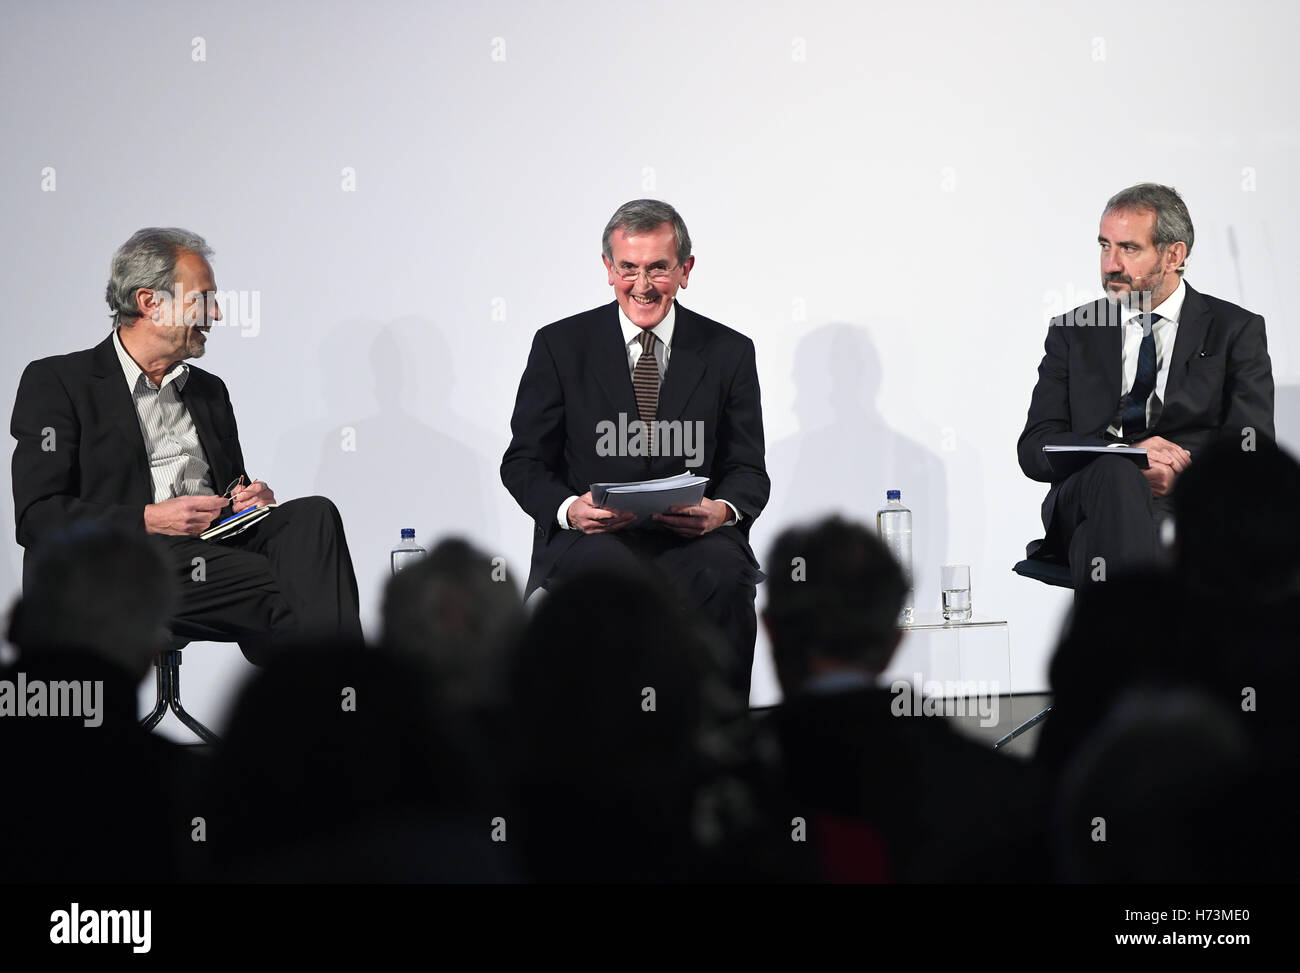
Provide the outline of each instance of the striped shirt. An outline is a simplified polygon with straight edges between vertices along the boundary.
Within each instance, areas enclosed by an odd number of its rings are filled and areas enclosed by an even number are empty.
[[[188,378],[189,365],[182,363],[175,364],[164,377],[161,385],[154,384],[130,356],[122,344],[119,333],[114,332],[114,343],[135,408],[148,456],[155,504],[181,495],[215,495],[209,466],[192,419],[180,395]]]

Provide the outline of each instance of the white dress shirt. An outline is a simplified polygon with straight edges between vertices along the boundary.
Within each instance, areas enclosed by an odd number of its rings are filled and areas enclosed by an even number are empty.
[[[671,351],[671,343],[675,325],[675,301],[663,320],[653,328],[643,329],[631,322],[620,305],[618,309],[618,313],[629,361],[629,376],[634,375],[635,367],[643,352],[639,337],[643,330],[648,330],[656,336],[655,352],[661,385],[665,376]]]
[[[124,348],[119,333],[114,331],[114,343],[135,408],[148,457],[155,504],[178,496],[215,495],[210,469],[192,419],[180,395],[188,379],[189,365],[179,362],[169,369],[160,386],[153,383]]]
[[[1182,307],[1186,296],[1185,282],[1181,278],[1178,286],[1162,303],[1150,310],[1162,317],[1151,326],[1155,344],[1157,374],[1155,386],[1146,404],[1148,429],[1156,423],[1163,408],[1167,380]],[[1140,308],[1120,307],[1120,318],[1123,331],[1122,366],[1122,391],[1125,395],[1132,389],[1136,376],[1138,355],[1143,336],[1143,329],[1139,316],[1142,312]],[[1122,439],[1121,423],[1118,415],[1106,431]]]

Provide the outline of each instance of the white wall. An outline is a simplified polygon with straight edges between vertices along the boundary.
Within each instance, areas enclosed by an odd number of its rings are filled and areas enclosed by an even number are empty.
[[[1049,315],[1098,291],[1095,227],[1106,196],[1141,179],[1172,183],[1186,195],[1198,233],[1188,281],[1266,315],[1286,439],[1297,442],[1300,338],[1282,307],[1285,268],[1296,264],[1297,75],[1293,49],[1300,13],[1294,5],[1094,2],[1076,12],[1034,3],[565,3],[289,5],[271,2],[5,5],[0,42],[5,322],[0,384],[11,396],[26,361],[95,344],[108,330],[103,295],[110,252],[140,225],[186,225],[209,238],[219,287],[260,292],[259,333],[215,332],[202,364],[227,380],[237,410],[248,467],[285,497],[327,493],[343,510],[372,635],[389,550],[404,525],[426,540],[457,530],[526,574],[531,528],[497,479],[514,396],[532,333],[543,324],[610,299],[597,252],[603,223],[622,200],[650,194],[674,202],[692,229],[698,261],[682,303],[750,334],[758,348],[774,499],[752,535],[762,556],[779,528],[835,509],[869,521],[888,487],[900,487],[915,512],[920,605],[937,608],[937,566],[947,559],[971,563],[977,611],[1010,619],[1014,690],[1043,689],[1046,659],[1068,596],[1009,574],[1036,532],[1042,488],[1021,476],[1014,454]],[[211,721],[245,665],[232,645],[188,652],[185,698]],[[0,593],[17,591],[22,551],[10,539],[0,551]],[[769,702],[776,692],[761,644],[754,701]],[[0,506],[0,532],[12,540],[12,506]],[[341,191],[343,167],[356,169],[356,192]],[[356,429],[356,452],[341,449],[344,427]],[[55,167],[56,191],[41,191],[45,166]],[[193,61],[193,38],[204,38],[207,61]]]

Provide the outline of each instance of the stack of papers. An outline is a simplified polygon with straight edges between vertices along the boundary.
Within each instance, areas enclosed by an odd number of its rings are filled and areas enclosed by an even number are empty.
[[[637,526],[651,521],[654,514],[667,512],[672,506],[692,506],[700,504],[709,479],[688,472],[658,479],[617,483],[591,483],[592,503],[598,507],[637,514],[637,519],[631,526]]]
[[[1131,459],[1142,469],[1148,468],[1147,449],[1116,444],[1107,446],[1047,445],[1041,447],[1053,472],[1062,476],[1067,476],[1081,469],[1089,462],[1104,454],[1114,454],[1124,456]]]

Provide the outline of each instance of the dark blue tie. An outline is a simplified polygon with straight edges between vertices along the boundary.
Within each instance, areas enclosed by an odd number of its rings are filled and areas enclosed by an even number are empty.
[[[1156,381],[1156,353],[1154,337],[1154,325],[1162,316],[1153,314],[1138,316],[1143,328],[1143,337],[1139,348],[1135,378],[1131,389],[1122,402],[1122,431],[1125,439],[1134,440],[1146,432],[1146,405]]]

